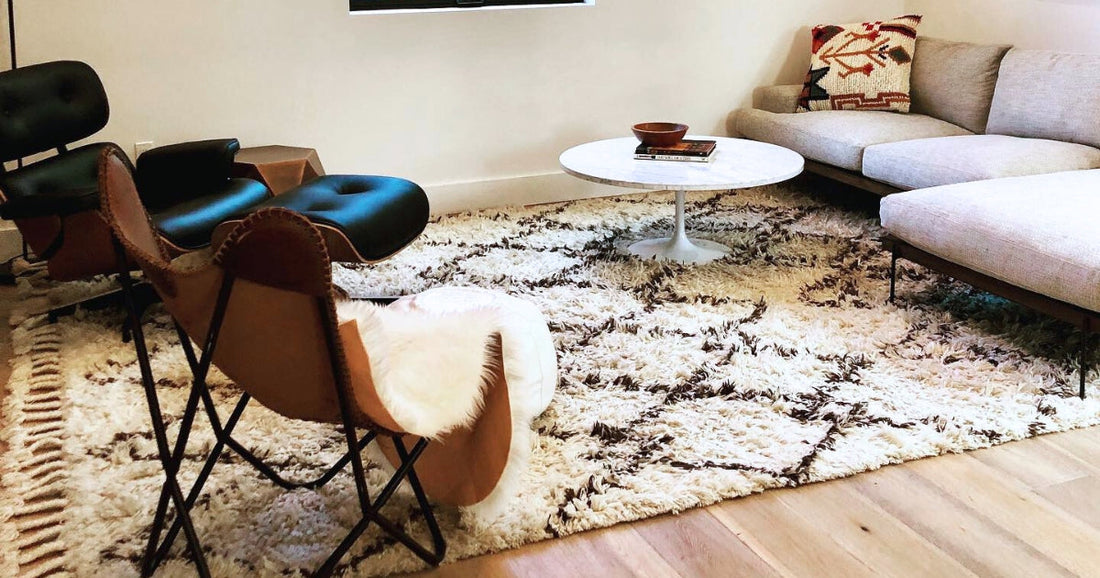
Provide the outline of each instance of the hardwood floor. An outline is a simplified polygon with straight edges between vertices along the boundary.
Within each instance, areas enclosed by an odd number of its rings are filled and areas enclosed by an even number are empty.
[[[1100,576],[1100,428],[1092,428],[1015,442],[986,450],[909,462],[844,479],[730,500],[710,507],[591,532],[452,564],[419,575],[452,577],[469,576],[811,576],[815,577],[896,576],[1012,576],[1016,577]]]
[[[1025,440],[981,451],[915,461],[844,479],[786,490],[776,490],[704,508],[586,533],[446,565],[421,576],[461,577],[474,576],[655,576],[937,576],[1100,576],[1100,427]],[[12,288],[0,286],[0,316],[7,318],[15,293]],[[11,356],[10,330],[0,323],[0,356]],[[2,363],[0,377],[5,385],[11,369]]]

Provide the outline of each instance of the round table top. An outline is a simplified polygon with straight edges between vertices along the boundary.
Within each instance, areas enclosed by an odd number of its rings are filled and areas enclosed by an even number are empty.
[[[559,160],[565,172],[582,179],[610,185],[658,190],[687,191],[712,191],[753,187],[780,182],[795,177],[803,171],[804,160],[798,153],[776,145],[743,139],[703,136],[689,136],[685,138],[716,140],[715,158],[708,162],[634,160],[634,151],[639,141],[632,137],[596,141],[576,146],[562,153]]]

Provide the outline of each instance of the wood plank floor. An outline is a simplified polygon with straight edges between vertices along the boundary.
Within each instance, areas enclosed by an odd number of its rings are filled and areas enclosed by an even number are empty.
[[[683,513],[622,525],[446,565],[421,576],[458,577],[694,576],[937,576],[1012,576],[1017,577],[1100,576],[1100,427],[1020,441],[990,449],[911,462],[841,480],[769,492]],[[0,317],[7,318],[15,290],[0,286]],[[10,331],[0,323],[0,357],[11,357]],[[11,368],[1,364],[0,379],[6,384]]]

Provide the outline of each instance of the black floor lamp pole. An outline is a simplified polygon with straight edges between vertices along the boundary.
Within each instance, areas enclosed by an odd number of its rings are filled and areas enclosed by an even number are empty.
[[[8,18],[10,53],[11,67],[13,70],[17,67],[16,48],[15,23],[14,20],[14,0],[7,0]]]
[[[15,26],[14,17],[14,0],[7,0],[9,38],[11,70],[15,70],[17,66]],[[11,271],[13,258],[5,263],[4,269],[0,274],[4,284],[14,284],[15,278]],[[25,239],[21,235],[22,241],[22,257],[26,260],[28,257],[28,247]],[[23,164],[21,158],[17,160],[17,166],[21,168]]]

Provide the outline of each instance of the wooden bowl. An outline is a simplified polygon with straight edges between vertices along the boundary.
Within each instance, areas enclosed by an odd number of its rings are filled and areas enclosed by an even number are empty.
[[[648,122],[636,124],[632,128],[634,135],[640,140],[643,145],[650,146],[671,146],[681,141],[686,134],[689,127],[685,124],[665,122]]]

